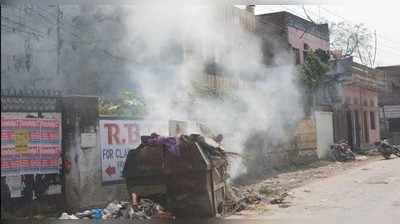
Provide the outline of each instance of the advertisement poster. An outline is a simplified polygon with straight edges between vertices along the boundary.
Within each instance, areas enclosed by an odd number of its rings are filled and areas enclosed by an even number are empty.
[[[61,154],[61,120],[53,118],[33,118],[1,117],[1,176],[14,176],[26,174],[44,174],[59,173],[61,162],[60,158]]]
[[[122,180],[122,172],[127,154],[128,154],[129,150],[136,148],[140,143],[140,132],[139,128],[140,126],[139,121],[131,120],[99,120],[100,132],[100,147],[101,151],[102,171],[102,178],[103,182],[109,182],[118,181]]]

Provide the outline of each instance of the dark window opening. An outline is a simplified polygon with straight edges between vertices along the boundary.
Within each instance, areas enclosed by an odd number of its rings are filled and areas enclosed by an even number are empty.
[[[400,118],[392,118],[388,120],[389,126],[389,132],[400,132]]]
[[[372,130],[375,130],[376,129],[375,118],[375,112],[370,112],[370,125]]]
[[[367,120],[368,122],[368,112],[366,111],[364,111],[364,126],[365,142],[368,143],[369,141],[369,135],[368,124]]]
[[[350,97],[346,97],[345,102],[348,106],[349,105],[351,104],[351,98]]]
[[[296,48],[293,48],[293,49],[295,60],[296,65],[300,64],[300,50]]]
[[[308,44],[304,44],[303,49],[303,57],[304,61],[305,61],[308,55],[309,47],[309,45]]]

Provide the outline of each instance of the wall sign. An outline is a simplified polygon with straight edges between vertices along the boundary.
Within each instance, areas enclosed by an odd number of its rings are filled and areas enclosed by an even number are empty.
[[[97,138],[96,133],[81,133],[81,147],[87,149],[85,148],[89,148],[96,147],[97,143]]]
[[[139,128],[140,126],[139,121],[131,120],[99,120],[100,132],[100,142],[102,170],[102,178],[103,182],[107,182],[118,181],[122,180],[122,172],[127,154],[128,154],[129,150],[136,148],[140,143],[140,132]]]
[[[20,153],[24,153],[28,151],[29,133],[29,131],[25,129],[17,129],[15,132],[15,147],[16,151]]]
[[[59,173],[61,162],[60,158],[61,154],[61,119],[53,118],[29,118],[9,117],[1,116],[1,176],[14,176],[26,174],[44,174]]]

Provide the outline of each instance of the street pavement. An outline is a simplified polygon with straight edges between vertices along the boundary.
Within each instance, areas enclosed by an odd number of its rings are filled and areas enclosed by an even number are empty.
[[[312,223],[323,220],[323,224],[330,223],[378,223],[382,224],[391,223],[400,223],[400,158],[393,158],[389,160],[381,160],[375,161],[366,165],[349,170],[339,175],[324,179],[320,181],[311,183],[291,191],[288,200],[290,206],[286,208],[273,207],[270,211],[265,214],[254,217],[246,217],[266,221],[263,223],[271,223],[267,221],[281,220],[284,223]],[[233,217],[232,218],[242,219],[243,217]]]
[[[346,171],[341,174],[304,185],[289,192],[290,196],[286,199],[290,206],[286,208],[281,208],[277,206],[273,207],[263,215],[249,216],[232,216],[225,219],[203,219],[197,220],[189,219],[179,219],[172,221],[149,220],[132,222],[132,220],[103,220],[99,223],[192,223],[223,224],[227,223],[268,224],[305,223],[310,224],[317,223],[321,224],[336,223],[366,224],[370,223],[377,224],[383,224],[400,223],[400,158],[395,158],[388,160],[380,160]],[[41,220],[37,222],[31,220],[30,223],[93,223],[89,220]],[[13,221],[5,223],[21,223]]]

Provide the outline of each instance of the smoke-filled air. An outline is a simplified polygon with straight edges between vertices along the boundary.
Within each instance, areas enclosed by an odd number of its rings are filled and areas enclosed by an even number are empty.
[[[251,167],[257,167],[257,154],[261,153],[268,157],[269,147],[289,140],[293,130],[293,126],[302,116],[301,98],[296,79],[296,69],[287,63],[292,58],[284,50],[275,52],[275,65],[279,65],[279,61],[286,61],[286,65],[266,67],[262,61],[262,50],[260,38],[245,29],[229,16],[231,9],[227,4],[202,1],[199,5],[189,5],[168,1],[155,4],[153,0],[151,4],[138,4],[128,7],[126,21],[126,50],[132,61],[126,68],[130,73],[132,80],[139,85],[139,95],[144,99],[147,109],[147,118],[155,120],[177,120],[198,122],[215,134],[224,135],[223,145],[225,150],[245,154],[253,149],[256,153],[248,153],[249,156],[232,163],[230,174],[235,177],[245,172]],[[211,67],[216,77],[223,77],[235,84],[220,91],[207,90],[207,67]],[[259,145],[253,141],[261,141]]]

